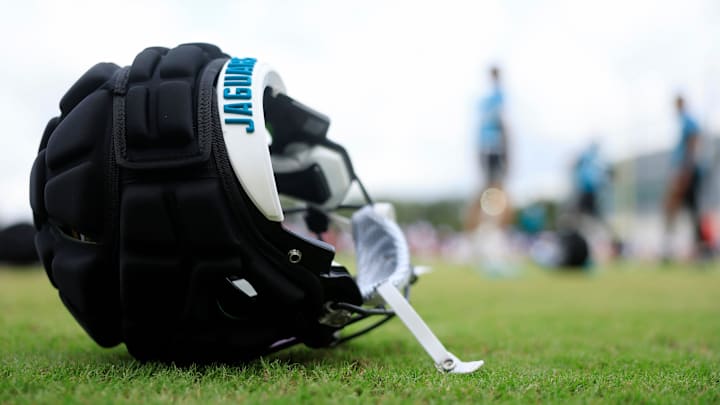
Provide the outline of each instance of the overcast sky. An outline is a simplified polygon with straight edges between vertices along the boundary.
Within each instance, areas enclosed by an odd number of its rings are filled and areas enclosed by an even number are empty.
[[[708,132],[720,133],[720,4],[717,0],[649,1],[467,1],[463,2],[317,1],[94,1],[83,2],[59,1],[4,2],[0,19],[2,65],[0,115],[4,130],[0,138],[0,222],[30,217],[27,188],[30,169],[45,122],[59,112],[57,105],[65,90],[94,63],[105,61],[128,65],[145,46],[173,46],[185,42],[213,42],[232,55],[257,57],[273,65],[284,78],[289,94],[332,118],[330,136],[347,147],[362,179],[373,194],[429,200],[471,194],[478,181],[475,145],[478,100],[487,87],[487,66],[494,63],[502,66],[513,142],[511,191],[516,200],[561,195],[567,183],[567,169],[575,153],[593,138],[601,141],[605,153],[611,160],[669,147],[677,136],[671,101],[676,91],[687,93],[690,107]]]

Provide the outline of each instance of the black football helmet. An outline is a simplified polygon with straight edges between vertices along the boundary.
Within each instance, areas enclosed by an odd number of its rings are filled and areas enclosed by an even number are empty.
[[[31,201],[37,233],[36,246],[44,266],[63,303],[92,338],[104,348],[124,343],[132,355],[141,360],[184,361],[235,361],[252,359],[301,342],[310,347],[334,346],[377,326],[396,314],[385,295],[406,292],[415,277],[404,238],[387,205],[374,204],[357,178],[346,150],[326,137],[330,119],[287,96],[281,77],[271,67],[255,59],[231,57],[212,44],[184,44],[172,49],[156,47],[143,50],[128,68],[102,62],[88,70],[60,100],[60,115],[48,121],[31,174]],[[286,215],[303,212],[310,229],[319,234],[335,219],[352,229],[358,255],[358,278],[334,261],[334,246],[290,232],[283,224]],[[381,316],[378,322],[354,334],[343,337],[340,329],[371,316]],[[446,371],[462,372],[454,355],[440,353],[432,358]],[[357,184],[366,202],[361,205],[343,205],[352,184]],[[357,210],[347,222],[334,212],[341,208]],[[302,205],[284,210],[279,195]],[[393,291],[379,294],[382,286]]]

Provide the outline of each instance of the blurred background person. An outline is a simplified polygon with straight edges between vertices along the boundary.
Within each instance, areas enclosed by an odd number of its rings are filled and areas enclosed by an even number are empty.
[[[467,231],[475,230],[482,220],[484,214],[499,218],[500,225],[507,225],[510,218],[509,200],[506,192],[505,183],[509,162],[509,139],[504,110],[505,97],[501,83],[501,72],[497,66],[492,66],[489,71],[490,77],[490,88],[488,94],[482,98],[479,106],[480,116],[480,126],[477,140],[479,164],[484,181],[479,194],[471,204],[465,226]]]
[[[465,228],[474,258],[479,261],[481,272],[494,277],[516,276],[518,267],[516,263],[508,227],[512,221],[512,215],[506,185],[509,160],[509,143],[508,128],[505,112],[505,97],[501,82],[501,73],[499,67],[493,66],[489,69],[490,85],[486,95],[479,102],[479,129],[477,135],[477,156],[483,180],[479,192],[471,202],[465,224]]]
[[[485,176],[485,185],[484,189],[493,188],[503,189],[505,177],[507,173],[508,161],[508,139],[507,128],[503,112],[505,96],[501,86],[500,69],[494,65],[490,70],[491,87],[488,95],[484,97],[480,105],[481,119],[479,142],[479,154],[480,164]]]
[[[608,191],[611,185],[612,171],[601,156],[599,141],[593,141],[579,156],[573,166],[574,209],[575,215],[575,226],[584,233],[589,231],[589,226],[596,224],[602,227],[611,240],[611,252],[613,256],[617,256],[621,253],[622,245],[620,238],[606,218],[603,203],[603,193]]]
[[[700,129],[696,121],[687,110],[686,101],[682,95],[678,95],[675,99],[675,107],[679,123],[680,132],[678,141],[672,155],[672,169],[668,178],[669,182],[665,198],[664,210],[666,231],[663,252],[663,261],[669,261],[673,255],[672,242],[671,237],[674,232],[677,214],[681,208],[686,208],[690,214],[693,225],[695,255],[705,253],[709,247],[705,245],[703,238],[702,219],[699,206],[700,184],[700,169],[697,162],[698,146],[700,135]]]

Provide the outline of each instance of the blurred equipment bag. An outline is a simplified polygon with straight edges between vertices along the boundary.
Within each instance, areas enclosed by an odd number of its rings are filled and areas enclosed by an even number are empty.
[[[541,235],[531,246],[530,255],[535,262],[545,267],[554,269],[579,270],[586,268],[591,262],[591,252],[587,241],[584,236],[575,230],[570,229],[557,232],[547,232]]]
[[[27,265],[36,263],[38,259],[34,243],[34,238],[36,233],[35,229],[31,224],[23,223],[19,223],[0,230],[0,263],[5,263],[13,265]]]
[[[94,66],[70,88],[60,102],[61,115],[49,120],[31,176],[31,202],[39,232],[36,241],[43,265],[66,306],[95,342],[107,348],[123,342],[134,357],[167,361],[234,361],[252,359],[298,343],[313,347],[334,346],[370,330],[398,314],[443,372],[474,372],[483,362],[463,363],[446,350],[406,301],[411,282],[416,279],[405,239],[387,205],[373,203],[357,178],[346,150],[326,137],[330,119],[287,96],[282,79],[271,67],[253,58],[231,58],[210,44],[185,44],[173,49],[156,47],[143,50],[128,68],[105,62]],[[344,266],[334,261],[334,246],[295,234],[282,226],[285,215],[279,194],[301,202],[310,228],[320,235],[332,219],[352,228],[358,259],[358,279],[353,279]],[[367,203],[362,206],[342,206],[351,185],[358,184]],[[380,321],[350,335],[340,334],[344,327],[377,315]],[[333,212],[340,207],[357,209],[350,222]]]

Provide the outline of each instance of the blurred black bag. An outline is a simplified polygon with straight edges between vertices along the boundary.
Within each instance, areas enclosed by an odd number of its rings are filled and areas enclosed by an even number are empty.
[[[0,263],[15,264],[33,264],[37,262],[38,258],[34,244],[34,238],[36,233],[35,229],[31,224],[25,223],[19,223],[10,226],[4,229],[0,230]]]
[[[578,232],[574,230],[560,231],[558,235],[559,242],[563,253],[558,267],[578,268],[586,266],[588,264],[590,256],[590,252],[588,244],[585,238]]]

